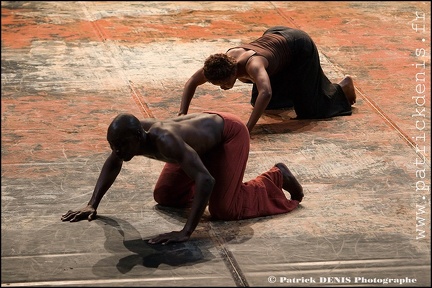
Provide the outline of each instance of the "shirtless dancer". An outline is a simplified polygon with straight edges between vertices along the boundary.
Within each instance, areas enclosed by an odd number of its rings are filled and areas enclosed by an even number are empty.
[[[225,53],[214,54],[207,58],[203,67],[196,71],[185,84],[178,115],[187,114],[192,99],[196,89],[200,85],[209,82],[226,90],[233,87],[237,79],[245,83],[253,83],[250,103],[254,107],[247,123],[247,129],[251,131],[265,110],[293,107],[299,119],[318,119],[352,114],[351,106],[356,102],[356,94],[352,78],[347,76],[337,84],[331,83],[322,70],[317,47],[308,34],[300,30],[282,26],[277,26],[269,29],[259,38],[250,43],[231,48]]]
[[[173,207],[192,207],[183,230],[162,234],[148,241],[153,244],[187,241],[197,226],[207,206],[212,218],[223,220],[237,220],[286,213],[296,208],[303,198],[303,189],[295,177],[283,163],[278,163],[269,170],[250,181],[243,183],[243,178],[249,154],[249,131],[238,117],[227,113],[215,112],[206,112],[186,115],[164,120],[146,119],[141,121],[131,114],[119,114],[108,127],[107,138],[112,151],[103,166],[91,198],[87,205],[77,210],[70,210],[61,217],[62,221],[77,221],[85,219],[92,220],[96,218],[96,211],[103,197],[114,182],[122,167],[123,161],[129,161],[135,156],[143,156],[166,162],[154,189],[154,200],[161,205]],[[287,199],[282,189],[290,193],[292,199]]]

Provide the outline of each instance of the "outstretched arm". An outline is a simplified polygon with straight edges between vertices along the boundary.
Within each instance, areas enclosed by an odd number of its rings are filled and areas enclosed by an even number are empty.
[[[246,68],[248,73],[251,77],[256,85],[257,86],[258,94],[253,110],[248,121],[246,125],[250,133],[253,128],[258,121],[261,116],[264,112],[271,99],[272,95],[271,83],[269,77],[265,68],[266,63],[262,61],[268,61],[261,58],[264,57],[253,57]]]
[[[203,68],[201,68],[192,75],[186,83],[184,87],[181,102],[180,108],[178,114],[179,115],[183,115],[187,114],[190,104],[191,101],[198,86],[203,84],[207,81],[205,77],[203,72]]]
[[[120,171],[122,166],[123,161],[119,158],[112,152],[105,162],[103,166],[91,198],[86,207],[76,210],[70,210],[61,217],[61,221],[67,221],[74,222],[82,220],[87,218],[90,221],[95,219],[97,213],[96,211],[102,198],[114,182]]]

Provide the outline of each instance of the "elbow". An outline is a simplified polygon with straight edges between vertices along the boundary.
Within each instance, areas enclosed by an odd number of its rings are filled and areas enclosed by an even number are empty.
[[[256,100],[256,104],[257,104],[260,106],[267,106],[267,105],[270,101],[272,97],[272,91],[270,90],[265,89],[260,91],[259,92],[259,93]]]
[[[260,96],[262,97],[260,98],[264,101],[266,101],[266,102],[271,100],[272,96],[272,92],[270,91],[263,91]]]
[[[204,191],[209,196],[211,193],[215,184],[215,179],[210,175],[206,175],[202,180],[202,191]]]

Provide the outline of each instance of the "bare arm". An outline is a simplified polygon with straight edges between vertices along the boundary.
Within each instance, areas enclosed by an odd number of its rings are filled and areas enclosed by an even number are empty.
[[[272,97],[272,92],[271,85],[269,77],[265,68],[265,63],[261,61],[263,61],[262,57],[253,57],[246,68],[248,73],[254,81],[253,82],[257,85],[258,94],[253,110],[248,121],[246,125],[250,133],[253,128],[265,110]]]
[[[195,193],[190,213],[184,228],[180,231],[175,231],[168,233],[162,234],[150,240],[149,243],[154,244],[158,243],[167,244],[171,242],[178,242],[187,241],[197,226],[204,212],[213,189],[215,180],[210,174],[202,162],[198,154],[188,145],[182,140],[170,135],[164,141],[163,147],[159,148],[159,151],[163,152],[164,151],[172,157],[177,160],[177,161],[186,174],[194,180],[195,184]],[[169,151],[165,149],[169,147]]]
[[[122,167],[123,160],[120,159],[112,152],[106,160],[103,166],[91,198],[86,207],[74,211],[70,210],[65,214],[61,218],[62,221],[69,221],[73,222],[82,220],[87,218],[89,221],[94,219],[96,216],[96,211],[102,198],[114,182],[120,171]]]
[[[207,81],[205,77],[203,72],[203,68],[201,68],[193,74],[186,83],[184,87],[181,102],[180,108],[178,114],[179,115],[183,115],[187,114],[190,104],[191,101],[198,86],[203,84]]]
[[[183,229],[186,234],[190,236],[196,228],[204,212],[207,205],[214,186],[215,181],[203,164],[197,153],[191,149],[192,150],[185,154],[185,156],[183,160],[180,164],[183,169],[187,175],[194,179],[195,185],[195,192],[194,199],[192,205],[191,210],[186,223]]]
[[[102,168],[100,175],[98,179],[92,196],[88,204],[92,206],[95,209],[97,209],[99,205],[102,198],[114,182],[121,170],[123,162],[121,159],[116,156],[114,152],[112,152],[105,162]]]

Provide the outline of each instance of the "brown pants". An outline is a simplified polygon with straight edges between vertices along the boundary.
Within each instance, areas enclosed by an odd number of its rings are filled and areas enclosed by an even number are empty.
[[[352,114],[351,106],[348,101],[340,85],[330,81],[324,73],[321,66],[318,49],[315,44],[308,34],[300,30],[282,26],[269,27],[263,34],[279,34],[285,37],[287,46],[290,51],[290,56],[291,62],[274,75],[270,75],[270,79],[272,90],[272,97],[266,109],[277,109],[293,107],[299,119],[320,119],[338,116],[346,116]],[[256,84],[253,84],[251,98],[251,103],[254,107],[258,92]]]
[[[283,179],[282,174],[278,168],[274,167],[252,180],[243,183],[243,178],[249,154],[250,136],[246,127],[238,117],[229,113],[207,112],[220,115],[224,120],[223,140],[221,146],[200,158],[215,180],[215,185],[209,201],[209,211],[213,218],[221,220],[237,220],[278,214],[290,212],[298,206],[299,202],[295,200],[288,200],[282,190]],[[156,184],[154,192],[154,198],[156,202],[164,206],[179,207],[189,206],[193,200],[194,192],[194,183],[177,164],[166,163]]]

